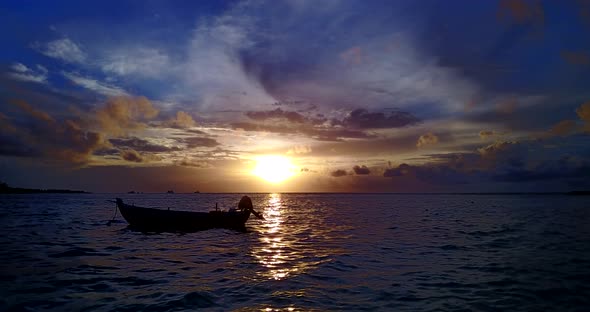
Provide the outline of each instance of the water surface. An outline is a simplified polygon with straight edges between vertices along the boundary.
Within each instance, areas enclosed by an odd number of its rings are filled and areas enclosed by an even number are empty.
[[[186,234],[164,233],[142,233],[129,230],[119,214],[110,226],[105,225],[114,215],[114,204],[105,201],[118,196],[136,205],[208,212],[216,203],[225,208],[235,206],[242,194],[74,194],[39,194],[35,195],[0,195],[0,264],[0,310],[65,310],[172,311],[202,308],[215,311],[238,310],[396,310],[400,311],[433,310],[515,310],[522,311],[541,310],[584,311],[590,303],[590,198],[552,195],[432,195],[354,194],[255,194],[251,196],[257,209],[265,214],[266,221],[250,218],[246,232],[218,229]]]

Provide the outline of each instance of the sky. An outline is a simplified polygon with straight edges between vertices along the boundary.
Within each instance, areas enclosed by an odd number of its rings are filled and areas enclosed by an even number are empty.
[[[590,189],[590,0],[540,1],[511,0],[491,1],[422,1],[286,0],[282,1],[53,1],[2,1],[0,9],[0,181],[19,187],[81,189],[94,192],[165,192],[359,192],[539,192]],[[266,179],[260,170],[270,174],[282,172],[285,179]]]

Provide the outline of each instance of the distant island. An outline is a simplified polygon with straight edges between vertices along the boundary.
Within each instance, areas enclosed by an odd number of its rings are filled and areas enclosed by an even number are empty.
[[[89,192],[76,190],[53,189],[35,189],[23,188],[11,187],[6,183],[0,183],[0,194],[25,194],[48,193],[65,193],[72,194],[70,193],[83,194],[89,194]]]

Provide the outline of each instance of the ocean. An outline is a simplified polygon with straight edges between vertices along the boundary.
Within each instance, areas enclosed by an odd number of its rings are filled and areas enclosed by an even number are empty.
[[[218,205],[226,209],[236,205],[243,194],[33,194],[29,195],[0,195],[0,311],[171,311],[194,310],[227,311],[497,311],[588,311],[590,302],[590,197],[557,195],[319,194],[251,194],[255,208],[266,216],[266,221],[250,218],[246,231],[216,229],[187,234],[169,233],[143,233],[130,230],[118,212],[113,223],[106,225],[115,213],[114,204],[106,201],[118,197],[135,205],[207,212]]]

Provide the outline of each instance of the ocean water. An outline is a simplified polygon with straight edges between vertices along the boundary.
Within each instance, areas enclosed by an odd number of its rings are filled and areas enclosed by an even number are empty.
[[[137,205],[208,212],[216,203],[226,208],[236,205],[242,194],[79,194],[75,195],[41,194],[37,195],[0,195],[0,311],[110,311],[178,311],[185,310],[238,311],[361,310],[431,311],[587,311],[590,307],[590,197],[547,195],[431,195],[371,194],[251,194],[256,209],[265,215],[266,221],[250,218],[246,232],[218,229],[187,234],[134,232],[118,214],[110,226],[105,225],[114,215],[114,204],[105,201],[118,196]]]

